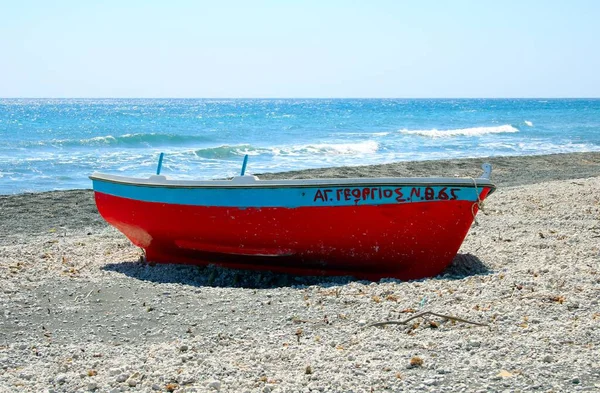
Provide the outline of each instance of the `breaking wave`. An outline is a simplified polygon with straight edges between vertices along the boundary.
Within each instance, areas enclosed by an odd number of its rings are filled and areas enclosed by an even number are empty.
[[[374,141],[364,141],[366,142],[351,143],[312,144],[271,147],[258,147],[246,144],[240,145],[224,145],[216,147],[206,148],[195,150],[194,153],[198,157],[210,159],[219,159],[236,158],[245,154],[252,155],[257,155],[264,154],[274,156],[293,156],[316,155],[357,155],[375,153],[379,148],[379,144]]]
[[[262,149],[245,144],[243,145],[224,145],[216,147],[198,149],[194,151],[195,155],[202,158],[213,159],[222,159],[235,158],[246,154],[251,155],[257,155],[262,154],[269,153],[269,149]]]
[[[507,124],[505,125],[490,127],[476,127],[459,129],[439,130],[435,129],[427,130],[410,130],[404,129],[400,130],[400,133],[408,135],[415,135],[434,138],[464,136],[479,136],[488,134],[503,133],[515,133],[519,131],[517,128]]]
[[[351,143],[342,143],[318,144],[298,145],[287,148],[280,149],[280,154],[304,154],[308,153],[319,154],[349,155],[375,153],[379,148],[379,143],[372,141],[363,141],[365,142]]]
[[[128,147],[147,147],[167,145],[182,145],[201,142],[206,142],[212,139],[206,136],[195,136],[160,133],[137,133],[135,134],[127,134],[115,137],[111,135],[82,139],[72,139],[41,141],[35,142],[35,145],[40,146],[71,147],[100,147],[105,146]]]

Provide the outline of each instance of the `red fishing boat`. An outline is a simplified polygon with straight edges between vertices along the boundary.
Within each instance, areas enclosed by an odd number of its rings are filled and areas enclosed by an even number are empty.
[[[481,203],[496,188],[490,181],[491,165],[483,164],[484,174],[478,178],[373,178],[286,180],[261,180],[251,175],[244,175],[246,160],[241,175],[228,180],[191,181],[175,180],[159,175],[162,154],[157,175],[142,179],[95,173],[91,177],[98,209],[103,218],[144,250],[147,262],[204,265],[211,263],[233,268],[260,269],[296,274],[323,275],[351,275],[359,278],[374,279],[392,277],[406,280],[438,275],[449,265],[467,234]]]

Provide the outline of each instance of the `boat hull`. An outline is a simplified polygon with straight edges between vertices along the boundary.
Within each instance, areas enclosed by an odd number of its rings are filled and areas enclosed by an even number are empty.
[[[184,203],[174,203],[178,198],[137,198],[148,191],[137,188],[123,193],[113,191],[121,186],[114,188],[95,187],[95,199],[100,213],[105,220],[125,234],[134,244],[145,249],[147,262],[203,265],[213,263],[227,267],[260,269],[295,274],[352,275],[359,278],[374,279],[392,277],[406,280],[434,276],[442,272],[450,263],[460,247],[478,210],[478,201],[485,199],[492,187],[461,187],[449,189],[442,187],[426,187],[411,199],[409,193],[393,193],[393,199],[385,200],[385,186],[380,189],[365,187],[358,201],[334,189],[329,193],[319,193],[319,188],[301,189],[303,197],[307,193],[309,203],[300,203],[253,207],[238,203],[234,206],[214,202],[209,206],[199,203],[190,203],[191,197]],[[202,192],[188,189],[171,189],[171,193]],[[432,189],[433,198],[425,198],[427,188]],[[365,189],[374,195],[365,195]],[[237,190],[243,194],[249,190]]]

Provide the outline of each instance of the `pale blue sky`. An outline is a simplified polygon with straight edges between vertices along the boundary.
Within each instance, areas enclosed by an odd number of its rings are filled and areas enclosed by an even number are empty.
[[[600,97],[600,1],[564,0],[383,1],[283,1],[252,0],[198,1],[188,0],[158,1],[0,0],[0,97],[416,97]]]

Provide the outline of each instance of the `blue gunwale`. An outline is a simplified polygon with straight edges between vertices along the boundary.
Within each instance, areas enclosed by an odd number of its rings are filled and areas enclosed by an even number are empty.
[[[181,205],[245,208],[279,207],[283,208],[352,206],[359,205],[382,205],[416,203],[425,203],[439,201],[478,201],[478,195],[485,187],[496,188],[486,179],[451,179],[447,182],[438,182],[425,178],[399,183],[397,179],[363,179],[351,179],[348,183],[341,179],[306,183],[284,184],[280,182],[248,185],[244,184],[214,184],[220,181],[215,181],[211,187],[173,184],[138,184],[126,181],[120,182],[92,176],[94,191],[119,197],[147,202]],[[431,189],[429,195],[434,195],[433,199],[427,200],[425,194],[427,188]],[[438,197],[444,194],[453,199],[444,200]],[[419,196],[410,195],[413,189],[418,190]]]

